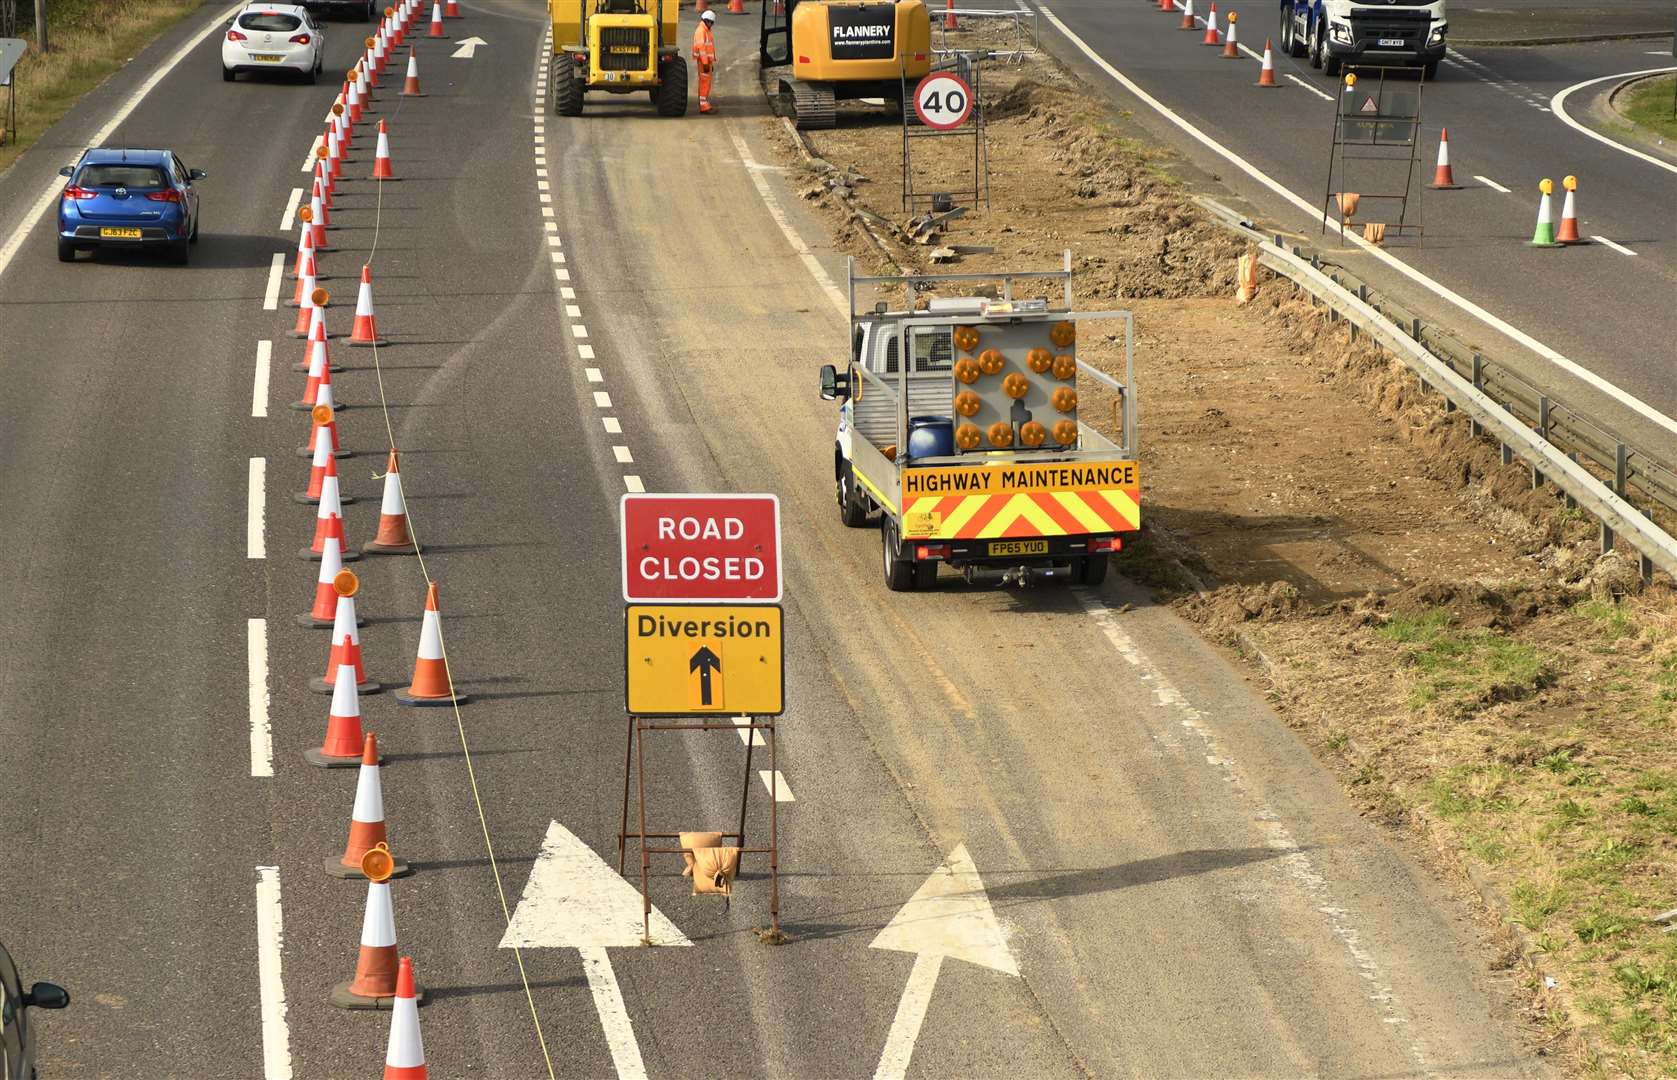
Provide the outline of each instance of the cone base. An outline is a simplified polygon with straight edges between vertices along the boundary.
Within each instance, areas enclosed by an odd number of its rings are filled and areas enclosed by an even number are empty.
[[[332,451],[332,456],[338,460],[356,455],[354,451],[345,449],[341,447]],[[307,449],[299,448],[295,452],[298,457],[307,458],[312,458],[313,454],[312,448]],[[346,497],[343,501],[347,502],[353,500]],[[334,406],[334,412],[339,411]]]
[[[365,880],[365,876],[359,863],[352,866],[344,864],[340,858],[327,857],[324,861],[325,870],[328,876],[346,880]],[[413,873],[410,865],[404,860],[393,857],[392,877],[403,877]]]
[[[1567,245],[1557,241],[1544,242],[1536,241],[1530,241],[1527,246],[1538,248],[1559,248],[1567,246]]]
[[[341,1008],[352,1010],[370,1010],[391,1011],[396,997],[365,997],[350,992],[350,982],[346,981],[333,986],[326,999],[328,1004]],[[425,1000],[425,991],[416,983],[414,988],[416,1001],[422,1004]]]
[[[295,624],[303,628],[330,629],[335,625],[335,617],[329,617],[324,619],[318,618],[311,613],[305,613],[294,617]],[[358,628],[366,626],[366,619],[358,616],[355,624]]]
[[[351,339],[346,343],[352,347],[371,347],[375,345],[382,347],[387,347],[389,343],[388,340],[381,338],[375,339],[363,340]]]
[[[409,93],[404,91],[397,96],[408,98],[419,98],[428,96],[425,92]]]
[[[392,697],[399,703],[406,706],[419,707],[443,707],[456,703],[464,705],[470,701],[470,696],[465,693],[457,693],[452,697],[417,697],[412,692],[413,688],[411,686],[392,691]]]
[[[330,695],[333,691],[333,685],[327,682],[323,676],[317,676],[310,679],[310,689],[317,694]],[[376,694],[382,690],[382,684],[374,680],[364,679],[357,683],[357,694],[362,695]]]
[[[304,548],[299,551],[299,557],[307,561],[320,561],[322,557],[320,553],[312,551],[311,548]],[[357,548],[349,547],[344,550],[341,556],[343,561],[355,561],[361,557],[361,553]]]
[[[1462,185],[1456,184],[1439,184],[1435,183],[1427,185],[1429,190],[1458,190],[1462,188]]]
[[[370,181],[387,183],[394,182],[398,182],[403,178],[394,176],[372,176],[368,178]]]
[[[338,757],[324,754],[319,747],[303,751],[302,756],[306,762],[317,767],[326,768],[359,768],[362,763],[363,754],[359,753]]]
[[[291,370],[297,372],[306,374],[309,369],[308,363],[298,362],[291,365]],[[329,364],[329,371],[333,374],[338,374],[345,370],[343,366],[336,362]],[[293,405],[293,408],[299,408],[304,407],[299,403]]]
[[[378,554],[401,555],[415,553],[416,548],[414,544],[389,545],[383,544],[375,540],[363,545],[363,554]],[[423,547],[421,546],[416,550],[423,551]]]
[[[310,412],[315,406],[304,401],[300,400],[290,404],[291,409],[297,411]],[[333,404],[334,413],[342,412],[348,409],[353,408],[353,406]],[[338,373],[345,369],[335,365],[332,373]]]
[[[295,502],[309,504],[318,505],[319,501],[319,496],[310,496],[305,492],[300,493],[293,493],[292,497]],[[357,501],[357,497],[344,495],[340,493],[339,502],[346,505]],[[341,454],[336,456],[345,456]]]

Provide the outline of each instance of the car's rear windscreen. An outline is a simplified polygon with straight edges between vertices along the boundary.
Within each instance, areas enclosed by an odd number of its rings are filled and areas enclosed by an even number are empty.
[[[255,12],[247,12],[241,17],[239,24],[242,29],[263,32],[278,32],[289,33],[298,29],[301,25],[301,19],[294,15],[274,12],[267,13]]]
[[[78,179],[79,185],[85,187],[98,187],[159,188],[167,186],[162,170],[157,167],[127,164],[91,164],[84,167]]]

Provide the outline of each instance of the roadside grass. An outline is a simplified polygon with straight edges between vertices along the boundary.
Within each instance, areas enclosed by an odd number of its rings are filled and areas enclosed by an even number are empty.
[[[5,145],[0,147],[0,173],[6,169],[85,94],[108,77],[169,26],[200,7],[201,0],[53,0],[48,4],[49,53],[36,50],[32,33],[25,36],[32,44],[13,72],[17,99],[17,131],[8,131]],[[1,111],[7,93],[0,90]],[[9,118],[0,111],[0,126]]]
[[[1614,103],[1619,113],[1631,123],[1647,132],[1677,144],[1677,116],[1673,115],[1673,96],[1677,75],[1647,79],[1626,90]]]
[[[1425,764],[1407,800],[1453,835],[1508,901],[1511,921],[1523,929],[1582,1023],[1595,1029],[1605,1058],[1596,1067],[1605,1075],[1677,1075],[1677,933],[1668,934],[1650,918],[1677,906],[1677,742],[1670,734],[1677,712],[1677,609],[1669,598],[1585,599],[1551,616],[1541,632],[1461,628],[1450,612],[1436,609],[1393,616],[1372,634],[1392,649],[1403,685],[1397,690],[1412,715],[1406,738],[1423,742]],[[1560,710],[1545,694],[1568,702]]]

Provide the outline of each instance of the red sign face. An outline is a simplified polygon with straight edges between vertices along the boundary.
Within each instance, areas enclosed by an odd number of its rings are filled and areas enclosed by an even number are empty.
[[[766,494],[629,494],[621,496],[621,520],[623,595],[626,602],[778,602],[782,596],[779,505],[777,496]]]

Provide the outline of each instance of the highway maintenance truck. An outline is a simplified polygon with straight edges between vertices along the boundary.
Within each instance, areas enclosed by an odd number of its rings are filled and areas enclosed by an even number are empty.
[[[932,587],[941,563],[961,572],[969,582],[987,578],[1021,585],[1041,576],[1092,585],[1104,580],[1110,556],[1140,524],[1132,318],[1128,311],[1073,312],[1070,251],[1061,271],[868,277],[847,271],[852,350],[848,364],[821,367],[821,397],[841,402],[833,455],[840,518],[847,527],[862,528],[879,515],[884,581],[893,592]],[[1084,323],[1122,321],[1125,375],[1121,382],[1078,359],[1078,336]],[[1080,419],[1079,383],[1098,383],[1110,394],[1117,444]],[[902,299],[899,311],[886,299],[859,313],[857,288]],[[1046,284],[1049,298],[1016,297],[1015,288],[1040,289]],[[977,290],[983,284],[992,297],[947,295],[953,289]]]
[[[1280,49],[1295,58],[1308,56],[1311,66],[1323,69],[1328,76],[1337,76],[1345,66],[1420,66],[1426,79],[1433,79],[1446,52],[1447,22],[1443,0],[1280,0]]]
[[[688,70],[678,44],[679,0],[549,0],[553,50],[548,93],[553,113],[573,117],[582,113],[586,90],[623,94],[646,91],[660,116],[685,116],[688,104]]]

